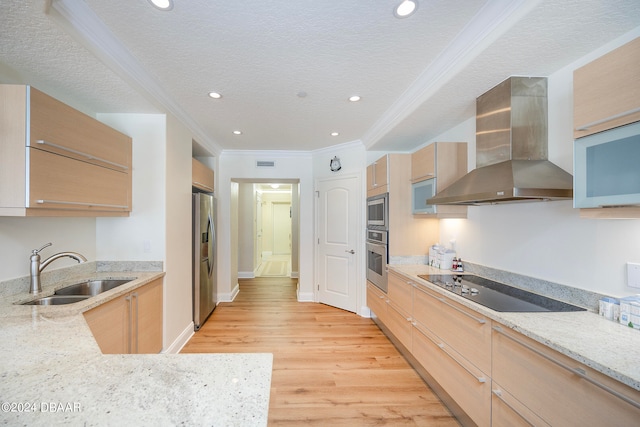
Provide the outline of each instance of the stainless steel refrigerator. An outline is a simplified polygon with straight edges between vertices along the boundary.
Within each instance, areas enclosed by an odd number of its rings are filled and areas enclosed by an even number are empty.
[[[199,330],[215,308],[217,301],[216,270],[216,245],[215,222],[215,200],[212,195],[204,193],[192,193],[193,217],[193,259],[192,263],[193,277],[193,317],[195,331]]]

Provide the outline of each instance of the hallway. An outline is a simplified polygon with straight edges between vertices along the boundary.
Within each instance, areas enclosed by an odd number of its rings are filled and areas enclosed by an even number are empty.
[[[211,352],[218,353],[267,352],[274,355],[269,414],[269,426],[367,426],[381,425],[404,426],[458,426],[455,419],[372,321],[348,312],[321,304],[296,302],[296,280],[285,278],[240,279],[240,292],[235,301],[219,305],[205,324],[184,347],[183,353]]]

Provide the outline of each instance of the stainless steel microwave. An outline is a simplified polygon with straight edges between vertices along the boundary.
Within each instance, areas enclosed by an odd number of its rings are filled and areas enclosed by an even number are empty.
[[[574,208],[592,208],[612,206],[640,205],[640,121],[580,138],[575,141],[574,148]]]
[[[381,195],[371,197],[367,199],[367,229],[388,230],[389,201],[388,192]]]

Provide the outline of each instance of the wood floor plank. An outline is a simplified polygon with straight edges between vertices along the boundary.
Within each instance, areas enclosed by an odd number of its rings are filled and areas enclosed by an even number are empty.
[[[269,427],[286,426],[458,426],[457,421],[375,324],[371,320],[327,305],[296,301],[296,281],[285,278],[240,279],[240,292],[232,303],[220,303],[208,320],[183,349],[182,353],[234,353],[257,352],[273,353],[274,357],[269,413]]]

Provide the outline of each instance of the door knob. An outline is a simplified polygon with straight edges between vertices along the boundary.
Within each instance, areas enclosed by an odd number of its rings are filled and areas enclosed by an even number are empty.
[[[351,254],[355,254],[355,251],[353,250],[346,250],[344,251]]]

